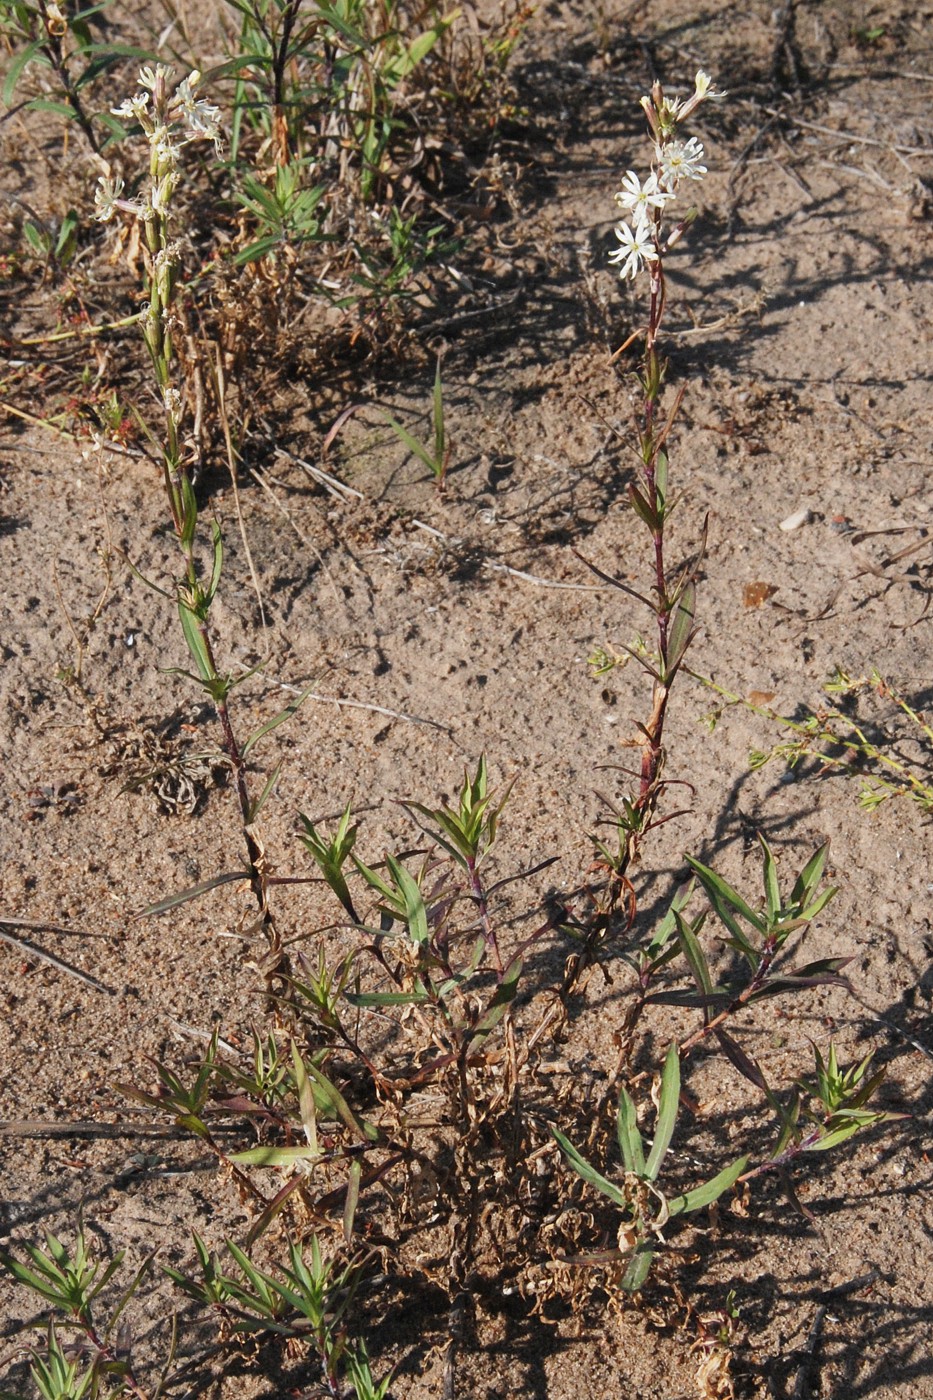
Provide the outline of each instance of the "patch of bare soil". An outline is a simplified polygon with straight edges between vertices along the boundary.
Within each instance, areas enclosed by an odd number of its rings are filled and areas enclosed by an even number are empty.
[[[263,631],[228,484],[219,466],[207,483],[229,550],[216,621],[232,666],[266,665],[234,698],[244,733],[313,681],[314,698],[265,745],[285,762],[261,835],[279,874],[310,874],[295,813],[333,819],[348,802],[362,815],[369,858],[418,840],[397,797],[447,801],[482,752],[497,786],[514,779],[495,869],[502,876],[555,856],[522,898],[560,897],[589,866],[600,792],[621,799],[626,747],[647,707],[647,681],[635,662],[597,679],[587,661],[598,647],[631,646],[649,623],[633,600],[599,582],[578,556],[639,588],[648,568],[629,508],[631,362],[609,359],[642,312],[607,266],[615,187],[646,150],[637,99],[658,75],[674,89],[702,66],[731,94],[698,123],[710,166],[696,223],[670,262],[670,382],[688,389],[671,445],[675,552],[689,556],[710,516],[692,668],[733,693],[797,717],[817,708],[834,667],[858,678],[877,668],[919,711],[930,706],[933,243],[932,10],[916,3],[695,5],[661,0],[649,7],[541,5],[514,70],[522,122],[503,147],[510,209],[476,231],[458,266],[457,295],[419,331],[426,346],[441,349],[453,468],[440,495],[375,412],[354,415],[324,465],[357,495],[332,496],[298,462],[317,462],[340,387],[297,383],[263,478],[241,484],[242,515],[266,613]],[[146,461],[68,443],[8,418],[2,452],[0,772],[3,1244],[74,1230],[78,1209],[100,1247],[138,1261],[157,1243],[167,1263],[189,1259],[192,1227],[216,1244],[243,1229],[248,1211],[202,1149],[131,1110],[115,1084],[153,1081],[147,1057],[196,1058],[214,1027],[239,1048],[263,1017],[262,946],[248,940],[249,895],[230,885],[154,919],[137,917],[145,905],[237,865],[237,829],[208,708],[169,667],[186,665],[173,615],[120,559],[157,578],[172,569],[161,494]],[[505,1287],[514,1238],[489,1239],[457,1363],[458,1397],[827,1397],[916,1400],[933,1395],[929,1125],[933,1044],[930,826],[905,798],[862,811],[857,780],[816,764],[749,766],[749,749],[769,749],[780,730],[741,706],[726,707],[712,733],[704,721],[717,697],[683,676],[670,708],[667,775],[690,784],[688,811],[652,834],[636,884],[642,919],[664,910],[692,852],[746,891],[759,887],[759,830],[790,873],[827,837],[838,896],[812,931],[812,957],[847,954],[856,995],[819,990],[758,1025],[752,1049],[779,1083],[810,1067],[810,1039],[889,1067],[882,1105],[912,1115],[826,1155],[795,1178],[806,1216],[792,1209],[778,1181],[766,1177],[691,1232],[687,1262],[649,1284],[640,1307],[536,1298],[528,1283]],[[452,1247],[441,1226],[422,1238],[422,1286],[403,1288],[388,1264],[359,1307],[377,1373],[397,1361],[395,1396],[441,1396],[450,1317],[435,1265]],[[606,985],[595,975],[565,1071],[575,1105],[598,1096],[615,1063],[628,973],[610,958]],[[736,1155],[757,1114],[731,1067],[710,1056],[691,1071],[695,1139],[712,1162],[725,1140]],[[311,883],[277,891],[279,926],[310,949],[335,916],[328,893]],[[434,370],[420,363],[355,387],[354,398],[426,415]],[[279,1375],[261,1365],[198,1381],[194,1394],[312,1394],[283,1353]],[[160,1282],[133,1318],[139,1346],[156,1348],[173,1296]],[[696,1319],[718,1317],[735,1291],[730,1381]],[[5,1339],[34,1314],[32,1301],[2,1284]],[[81,694],[60,681],[84,635]],[[882,700],[874,721],[882,747],[895,714]],[[898,752],[929,766],[930,748]]]

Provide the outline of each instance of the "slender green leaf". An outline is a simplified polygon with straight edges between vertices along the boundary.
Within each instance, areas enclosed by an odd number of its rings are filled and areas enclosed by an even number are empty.
[[[418,883],[398,860],[391,855],[387,855],[386,864],[395,883],[404,900],[406,924],[410,935],[414,942],[424,947],[430,943],[430,933],[426,906]]]
[[[13,58],[6,73],[2,91],[3,105],[8,108],[12,106],[13,96],[16,86],[23,71],[33,59],[38,59],[47,65],[47,61],[41,55],[41,45],[37,42],[26,46]]]
[[[626,1292],[636,1292],[641,1288],[646,1280],[655,1256],[654,1248],[643,1244],[637,1248],[623,1277],[621,1285]]]
[[[255,823],[263,808],[278,782],[284,763],[284,758],[276,764],[269,776],[258,799],[251,804],[248,815],[247,824]]]
[[[645,1176],[645,1162],[643,1141],[637,1126],[637,1117],[634,1103],[627,1091],[623,1087],[620,1092],[617,1116],[617,1135],[625,1171],[641,1177]]]
[[[299,1108],[302,1124],[308,1145],[317,1153],[318,1149],[317,1123],[315,1098],[305,1063],[296,1046],[292,1041],[291,1052],[294,1078],[298,1094]]]
[[[721,1027],[716,1029],[715,1034],[725,1055],[741,1074],[763,1091],[768,1093],[768,1085],[757,1061],[747,1054],[737,1042],[726,1032]]]
[[[769,846],[763,835],[759,831],[758,838],[763,854],[763,879],[768,923],[773,926],[781,909],[781,901],[776,862]]]
[[[677,605],[669,631],[665,669],[666,680],[670,681],[678,669],[693,635],[696,603],[696,587],[690,581],[684,588]]]
[[[717,872],[688,855],[686,861],[698,876],[717,914],[733,933],[740,932],[730,911],[734,909],[760,933],[766,933],[766,924],[761,915],[752,910],[743,898]]]
[[[226,884],[250,880],[251,876],[249,871],[237,871],[218,875],[195,886],[187,888],[143,909],[137,917],[143,918],[163,913],[177,906],[198,898],[214,889]]]
[[[679,1055],[677,1044],[672,1042],[665,1060],[662,1076],[656,1132],[651,1151],[645,1166],[645,1174],[650,1181],[656,1181],[664,1157],[670,1145],[678,1115],[681,1077]]]
[[[748,1163],[748,1156],[743,1156],[730,1166],[726,1168],[705,1184],[685,1193],[669,1202],[670,1217],[686,1213],[691,1213],[711,1204],[733,1185],[746,1170]]]
[[[792,892],[792,903],[802,909],[810,900],[814,891],[821,881],[829,851],[830,843],[828,839],[817,850],[804,867],[797,879]]]
[[[295,715],[313,690],[316,681],[312,681],[289,705],[263,724],[247,738],[242,747],[241,754],[245,758],[256,744],[280,725]]]
[[[230,1160],[245,1166],[280,1167],[289,1166],[301,1161],[320,1161],[321,1154],[319,1148],[310,1146],[281,1147],[272,1145],[265,1145],[230,1154]]]
[[[315,1096],[316,1105],[324,1113],[339,1118],[362,1142],[369,1144],[379,1141],[380,1135],[379,1130],[376,1126],[364,1119],[357,1118],[336,1086],[312,1062],[307,1064],[306,1068],[318,1091]]]
[[[469,1053],[475,1053],[494,1028],[498,1025],[516,995],[523,966],[522,957],[516,957],[506,967],[486,1010],[478,1022],[469,1046]]]
[[[251,1248],[256,1241],[262,1236],[290,1198],[308,1179],[301,1173],[295,1173],[275,1195],[251,1225],[246,1237],[246,1247]]]
[[[345,999],[352,1005],[358,1007],[378,1007],[419,1005],[431,999],[428,992],[410,991],[386,993],[345,993]]]
[[[438,355],[433,395],[434,443],[434,457],[435,463],[443,465],[445,460],[445,429],[443,395],[441,375],[441,359]]]
[[[713,984],[706,958],[690,923],[679,911],[675,911],[675,917],[679,943],[700,991],[706,996],[713,995]]]
[[[183,634],[190,653],[195,663],[200,681],[209,685],[216,679],[215,673],[199,619],[189,603],[179,598],[178,607]]]
[[[573,1168],[583,1179],[616,1204],[624,1207],[627,1203],[623,1192],[588,1163],[561,1132],[550,1124],[550,1131]]]
[[[816,918],[823,909],[838,893],[838,887],[832,886],[822,892],[816,899],[801,910],[800,918],[802,922],[809,922]]]
[[[198,885],[192,885],[187,889],[182,889],[175,895],[171,895],[156,904],[150,904],[138,914],[136,918],[148,918],[152,914],[163,914],[169,909],[174,909],[180,904],[185,904],[192,899],[197,899],[222,885],[231,885],[235,882],[253,878],[248,871],[231,871],[224,875],[215,875]]]
[[[27,105],[28,110],[49,113],[63,118],[67,120],[73,120],[75,116],[74,110],[68,103],[55,101],[47,99],[34,98]]]
[[[212,538],[212,549],[213,553],[211,578],[206,597],[206,603],[209,607],[216,594],[220,582],[223,565],[223,538],[219,523],[214,519],[211,524]]]
[[[675,912],[683,912],[693,893],[695,882],[690,880],[679,887],[675,894],[670,907],[654,934],[646,950],[646,957],[653,959],[663,952],[677,931]]]
[[[349,1246],[352,1242],[355,1217],[359,1199],[362,1170],[362,1160],[356,1156],[351,1162],[349,1171],[346,1202],[343,1219],[343,1230],[345,1241]]]
[[[385,410],[380,410],[383,416],[399,438],[412,454],[416,456],[429,470],[435,476],[439,476],[441,467],[436,463],[431,453],[416,439],[390,414]]]

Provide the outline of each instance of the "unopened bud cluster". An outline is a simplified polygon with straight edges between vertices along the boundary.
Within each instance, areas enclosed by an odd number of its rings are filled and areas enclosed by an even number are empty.
[[[701,70],[696,75],[694,93],[684,101],[665,97],[659,82],[654,84],[651,94],[643,98],[641,104],[647,117],[654,143],[654,157],[650,172],[643,182],[635,171],[628,171],[614,199],[628,216],[614,229],[620,244],[609,255],[610,262],[620,265],[620,277],[633,279],[644,265],[658,262],[660,255],[677,241],[692,218],[691,211],[672,228],[666,239],[662,239],[662,217],[677,197],[679,188],[684,182],[701,180],[706,173],[704,148],[696,138],[680,139],[680,127],[703,102],[720,100],[727,94],[713,90],[711,78]]]

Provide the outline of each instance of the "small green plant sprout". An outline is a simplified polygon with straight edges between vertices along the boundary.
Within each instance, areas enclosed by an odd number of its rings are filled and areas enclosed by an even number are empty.
[[[637,1125],[636,1105],[624,1087],[620,1093],[616,1123],[618,1144],[625,1175],[621,1184],[616,1184],[591,1165],[555,1126],[550,1129],[570,1165],[584,1181],[614,1203],[623,1213],[617,1248],[568,1261],[580,1264],[624,1265],[620,1286],[627,1291],[639,1291],[647,1278],[656,1254],[665,1245],[664,1230],[679,1216],[694,1213],[712,1204],[739,1179],[749,1163],[743,1156],[705,1182],[669,1199],[658,1184],[660,1173],[672,1141],[679,1110],[681,1080],[679,1047],[671,1044],[663,1067],[654,1140],[648,1153]]]
[[[388,423],[403,444],[431,473],[439,490],[443,490],[452,450],[446,433],[441,372],[441,360],[439,356],[437,361],[433,392],[431,415],[433,430],[433,445],[428,447],[416,438],[386,410],[380,410]]]
[[[304,815],[299,816],[305,830],[300,839],[312,855],[325,880],[337,897],[352,922],[359,923],[344,872],[344,868],[353,851],[358,831],[358,824],[351,824],[351,810],[348,805],[343,814],[333,837],[329,838],[319,832],[314,823]]]
[[[850,986],[841,971],[852,958],[830,957],[788,968],[783,965],[788,940],[798,934],[795,951],[803,942],[808,927],[838,892],[833,886],[819,891],[828,853],[828,842],[817,850],[797,877],[788,900],[781,897],[775,858],[765,839],[759,837],[763,855],[764,905],[755,910],[719,873],[691,856],[686,860],[706,895],[715,914],[726,929],[725,945],[739,955],[746,968],[746,976],[725,983],[715,981],[699,937],[706,915],[688,919],[680,907],[673,910],[677,942],[696,985],[696,991],[659,991],[648,994],[647,1002],[700,1008],[703,1020],[701,1028],[681,1045],[684,1050],[713,1034],[725,1054],[740,1071],[761,1089],[765,1087],[760,1068],[725,1030],[725,1023],[743,1008],[772,997],[822,985]]]
[[[811,1079],[802,1079],[792,1088],[787,1103],[767,1088],[767,1098],[779,1121],[779,1134],[771,1155],[747,1174],[749,1178],[770,1172],[778,1172],[787,1180],[787,1168],[803,1154],[829,1151],[865,1129],[881,1123],[908,1118],[908,1114],[866,1108],[867,1104],[885,1079],[885,1068],[870,1073],[872,1053],[845,1069],[839,1067],[835,1044],[831,1042],[826,1058],[814,1044],[815,1073]]]
[[[501,947],[482,866],[498,835],[499,818],[510,791],[495,797],[488,789],[486,761],[481,757],[473,774],[465,773],[457,807],[431,808],[410,800],[403,804],[420,826],[445,853],[447,861],[426,857],[414,874],[400,857],[388,853],[378,866],[368,866],[352,850],[356,832],[345,812],[335,837],[328,838],[306,819],[303,840],[349,917],[352,927],[369,939],[366,949],[388,983],[385,989],[347,991],[344,998],[352,1007],[371,1012],[409,1011],[437,1052],[426,1069],[417,1072],[417,1080],[437,1079],[448,1084],[456,1121],[474,1121],[477,1110],[470,1070],[484,1065],[489,1037],[498,1030],[503,1036],[514,1069],[511,1012],[522,974],[525,948],[545,929],[539,930],[508,955]],[[359,916],[359,902],[351,896],[345,871],[348,859],[375,901],[375,911],[367,923]],[[465,903],[470,911],[465,923],[456,916]],[[503,1090],[507,1097],[514,1088],[514,1077]]]
[[[97,1303],[123,1263],[122,1252],[105,1265],[93,1258],[80,1224],[73,1252],[51,1232],[47,1233],[45,1248],[30,1244],[25,1245],[28,1263],[0,1251],[0,1264],[18,1283],[42,1300],[51,1312],[44,1344],[32,1349],[31,1375],[44,1400],[94,1400],[130,1394],[144,1400],[147,1396],[136,1379],[127,1350],[124,1332],[117,1338],[117,1324],[151,1267],[156,1251],[147,1257],[104,1321],[99,1321]],[[66,1327],[83,1339],[76,1358],[71,1347],[63,1348],[58,1332]],[[86,1370],[81,1363],[90,1357]]]
[[[302,162],[293,160],[285,164],[276,166],[271,188],[249,173],[243,174],[235,199],[255,220],[257,237],[235,255],[234,261],[237,265],[259,261],[284,246],[290,249],[321,238],[324,211],[320,206],[327,187],[323,183],[309,189],[305,186]]]
[[[69,209],[56,228],[37,218],[27,218],[23,224],[23,235],[35,256],[50,267],[62,270],[68,267],[74,258],[77,248],[79,220],[75,209]]]
[[[918,806],[925,815],[933,812],[933,784],[926,771],[933,750],[933,725],[874,668],[867,676],[853,677],[838,666],[822,686],[827,701],[800,719],[779,714],[770,707],[755,704],[700,676],[696,677],[725,702],[707,718],[713,728],[725,708],[737,705],[777,724],[791,736],[766,750],[753,750],[748,759],[755,770],[775,759],[783,760],[792,771],[810,759],[818,765],[818,774],[838,773],[859,779],[859,805],[869,813],[890,799],[903,797]],[[855,712],[860,700],[873,699],[889,706],[887,717],[865,721]],[[900,755],[895,747],[907,743],[920,747],[915,761]],[[896,709],[897,732],[892,732],[890,705]]]
[[[666,300],[665,260],[696,216],[696,208],[677,209],[686,191],[706,174],[704,146],[694,137],[684,138],[683,127],[702,103],[723,98],[702,70],[696,76],[693,94],[685,101],[665,97],[659,82],[642,101],[652,143],[651,170],[643,177],[631,169],[624,177],[615,199],[625,216],[615,229],[618,245],[608,256],[625,281],[648,275],[647,324],[632,333],[617,354],[639,339],[644,341],[639,375],[640,403],[635,424],[637,476],[628,488],[632,511],[651,537],[651,596],[597,569],[596,573],[652,611],[655,627],[654,657],[647,653],[635,657],[653,681],[652,710],[632,744],[641,754],[638,788],[615,812],[619,850],[609,853],[603,844],[600,855],[611,872],[610,901],[631,890],[626,873],[636,860],[645,835],[651,829],[657,804],[665,783],[663,733],[670,691],[695,633],[696,579],[703,552],[674,573],[665,558],[666,524],[674,505],[669,484],[668,442],[684,392],[680,391],[666,410],[661,406],[668,365],[658,349]],[[607,652],[599,655],[597,672],[606,671]]]
[[[93,1363],[82,1371],[80,1359],[69,1359],[64,1351],[53,1322],[50,1321],[47,1336],[41,1350],[33,1348],[30,1374],[42,1400],[80,1400],[105,1394],[108,1400],[125,1393],[122,1384],[103,1393],[100,1388],[100,1378]],[[3,1400],[20,1400],[7,1392],[3,1392]]]
[[[372,1377],[365,1345],[348,1339],[347,1324],[359,1285],[370,1259],[359,1255],[342,1264],[324,1255],[318,1236],[314,1233],[305,1249],[293,1242],[288,1245],[288,1262],[275,1273],[258,1267],[234,1242],[226,1241],[226,1248],[239,1273],[225,1273],[220,1261],[197,1234],[193,1236],[201,1276],[194,1279],[170,1266],[164,1271],[188,1297],[216,1312],[226,1332],[251,1336],[266,1334],[308,1343],[317,1354],[327,1395],[339,1400],[346,1395],[342,1380],[348,1380],[359,1400],[382,1400],[388,1391],[388,1378],[377,1386]]]

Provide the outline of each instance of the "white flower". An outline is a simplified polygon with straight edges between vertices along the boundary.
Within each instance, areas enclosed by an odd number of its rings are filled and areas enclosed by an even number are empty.
[[[657,156],[660,182],[673,191],[682,179],[700,180],[707,172],[707,168],[702,162],[704,155],[704,147],[695,137],[685,142],[675,140],[667,142],[657,148]]]
[[[658,261],[658,254],[649,225],[645,222],[636,222],[634,230],[627,223],[622,222],[614,229],[621,245],[609,253],[609,261],[621,265],[619,274],[621,278],[629,278],[633,280],[645,262]]]
[[[117,209],[138,217],[144,211],[140,199],[131,200],[123,198],[124,182],[120,177],[112,178],[102,174],[98,180],[98,188],[95,192],[95,218],[103,223],[110,220]]]
[[[146,93],[138,93],[135,97],[126,99],[117,107],[111,109],[112,113],[117,116],[142,122],[148,117],[148,108],[149,98]]]
[[[704,101],[720,101],[726,99],[727,93],[721,90],[715,90],[712,86],[712,78],[702,70],[698,70],[695,79],[695,92],[694,97],[697,102]]]
[[[663,208],[664,204],[674,197],[672,191],[664,191],[660,189],[656,175],[650,173],[643,186],[636,172],[629,170],[623,180],[621,189],[615,194],[615,200],[622,208],[630,211],[636,224],[649,222],[649,210]]]
[[[156,88],[165,84],[171,71],[163,64],[156,64],[155,68],[144,66],[140,68],[138,78],[140,85],[151,92],[155,92]]]
[[[195,89],[202,75],[195,69],[189,76],[181,81],[172,99],[170,106],[171,119],[187,127],[189,133],[185,141],[203,138],[212,140],[219,151],[221,136],[220,122],[221,118],[220,110],[205,100],[195,97]]]

